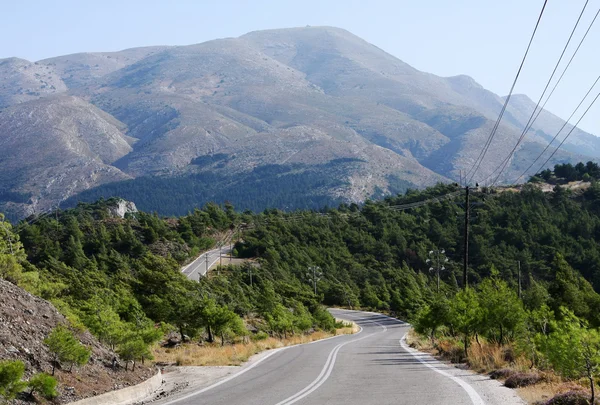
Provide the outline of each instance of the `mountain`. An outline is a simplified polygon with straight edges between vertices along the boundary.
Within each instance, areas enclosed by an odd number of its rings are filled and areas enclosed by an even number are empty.
[[[9,165],[0,157],[0,166],[21,175],[0,180],[0,208],[21,215],[42,211],[70,197],[68,204],[120,192],[144,209],[179,215],[209,200],[230,200],[240,208],[261,209],[274,204],[281,208],[314,208],[325,203],[354,202],[455,179],[472,167],[493,126],[505,99],[481,87],[470,76],[441,77],[420,71],[345,30],[329,27],[307,27],[252,32],[240,37],[215,40],[191,46],[137,48],[119,52],[68,55],[35,62],[1,60],[0,98],[5,108],[0,114],[0,144],[9,145],[14,156],[27,156],[31,159],[13,159]],[[511,150],[534,106],[529,99],[515,97],[474,180],[482,181],[498,167]],[[545,111],[516,153],[501,180],[514,181],[562,123],[560,119]],[[577,129],[565,149],[556,154],[556,162],[600,159],[600,139]],[[80,116],[105,132],[88,130],[88,125],[70,125],[66,132],[48,120],[44,125],[20,125],[25,116],[34,122],[42,104],[57,109],[53,119],[62,123],[72,113],[68,104],[77,102]],[[55,148],[50,153],[30,139],[40,136]],[[33,73],[38,70],[45,74],[41,80]],[[55,160],[64,147],[59,166]],[[100,154],[93,148],[99,148],[110,155]],[[71,139],[81,142],[74,148]],[[295,192],[293,200],[285,195]]]
[[[47,208],[47,201],[60,201],[64,195],[70,195],[102,183],[124,180],[131,177],[113,166],[112,163],[131,152],[134,139],[127,136],[123,133],[125,126],[108,114],[79,98],[63,94],[42,98],[9,107],[0,112],[0,184],[5,189],[4,208],[0,201],[0,209],[20,213],[22,217],[28,214],[22,207]]]

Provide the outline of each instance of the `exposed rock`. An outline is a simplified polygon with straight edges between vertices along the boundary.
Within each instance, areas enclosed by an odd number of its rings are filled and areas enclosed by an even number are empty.
[[[134,203],[130,201],[126,201],[122,199],[117,199],[114,204],[108,206],[109,215],[113,217],[117,217],[124,218],[126,214],[136,213],[138,211]]]

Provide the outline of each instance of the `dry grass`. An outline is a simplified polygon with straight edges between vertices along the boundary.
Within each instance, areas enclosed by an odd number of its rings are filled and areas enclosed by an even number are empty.
[[[175,348],[165,348],[158,346],[154,346],[153,353],[156,362],[175,364],[182,366],[236,366],[245,362],[252,356],[263,351],[288,346],[311,342],[338,335],[356,333],[358,327],[349,324],[333,333],[321,331],[316,331],[310,334],[299,334],[291,336],[286,339],[280,339],[272,337],[257,341],[243,342],[222,346],[218,343],[201,345],[196,343],[187,343]]]
[[[507,348],[497,344],[482,342],[479,344],[475,342],[472,342],[468,350],[468,356],[467,360],[470,368],[479,373],[488,373],[498,369],[504,368],[508,366],[507,357]]]
[[[468,350],[468,359],[464,358],[463,348],[461,343],[450,338],[441,338],[433,342],[427,337],[418,334],[411,329],[407,337],[407,342],[414,348],[452,362],[466,362],[472,370],[481,373],[490,373],[497,370],[504,369],[503,371],[512,370],[515,374],[531,372],[528,360],[514,355],[510,347],[487,342],[481,339],[479,344],[473,339]],[[529,404],[535,404],[544,403],[556,395],[568,392],[585,390],[585,383],[579,384],[575,382],[563,382],[555,373],[534,371],[539,373],[542,380],[536,384],[516,389],[517,393]],[[506,373],[507,376],[513,373]]]

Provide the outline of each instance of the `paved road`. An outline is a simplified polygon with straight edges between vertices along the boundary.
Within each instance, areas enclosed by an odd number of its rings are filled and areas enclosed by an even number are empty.
[[[238,373],[208,387],[200,387],[197,391],[164,401],[158,401],[162,405],[195,405],[200,404],[223,405],[290,405],[295,403],[305,405],[337,404],[344,405],[356,404],[365,405],[407,404],[416,405],[459,405],[510,404],[521,403],[512,398],[490,399],[490,394],[483,392],[481,387],[474,388],[478,383],[473,380],[467,383],[463,374],[481,381],[482,377],[440,364],[429,356],[420,354],[405,346],[401,339],[409,329],[408,325],[386,316],[366,312],[331,310],[336,317],[354,321],[363,328],[359,334],[342,336],[305,345],[295,346],[271,352],[260,360],[243,369]]]
[[[217,265],[220,259],[220,253],[223,257],[222,260],[224,265],[228,263],[229,259],[229,253],[231,250],[230,245],[226,245],[226,246],[208,251],[200,256],[188,265],[182,269],[182,273],[192,280],[198,281],[200,277],[205,275],[208,269],[215,265]]]

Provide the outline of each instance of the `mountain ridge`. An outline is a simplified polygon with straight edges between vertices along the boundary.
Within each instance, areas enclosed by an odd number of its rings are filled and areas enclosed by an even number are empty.
[[[148,177],[193,177],[209,171],[223,178],[230,176],[229,187],[240,187],[234,179],[265,165],[291,165],[313,177],[309,167],[343,159],[359,159],[352,168],[322,172],[328,183],[345,184],[334,190],[318,190],[319,195],[354,202],[399,190],[389,185],[391,176],[418,187],[459,179],[460,173],[471,169],[505,99],[483,88],[470,76],[460,75],[447,78],[425,73],[343,29],[332,27],[302,27],[251,32],[236,38],[218,39],[192,45],[133,48],[117,52],[80,53],[46,59],[29,65],[20,61],[18,75],[0,62],[0,97],[6,105],[0,113],[0,128],[16,131],[15,117],[35,113],[35,98],[59,104],[54,93],[68,95],[87,103],[87,120],[110,129],[111,137],[96,140],[104,150],[114,150],[114,141],[121,145],[118,159],[93,163],[105,165],[105,177],[85,181],[70,174],[62,176],[64,192],[43,193],[46,183],[54,184],[57,176],[50,170],[45,178],[37,174],[35,186],[0,181],[0,210],[19,205],[22,215],[44,210],[87,189],[111,182]],[[476,180],[485,180],[510,152],[533,108],[531,101],[516,96],[516,104],[510,106]],[[540,151],[562,120],[544,111],[517,152],[501,181],[510,181],[526,168],[527,160]],[[554,162],[600,159],[600,139],[578,129],[564,151],[558,151]],[[67,136],[55,134],[66,117],[59,115],[39,133],[66,139],[85,139],[83,132],[90,132],[85,125],[69,127]],[[88,168],[90,155],[82,149],[65,161],[69,167]],[[2,200],[2,192],[32,194],[29,203]],[[200,166],[192,162],[215,155],[228,155],[217,164]],[[22,84],[29,86],[23,95],[15,89]],[[40,165],[51,161],[40,151]],[[24,66],[35,75],[32,83],[30,74],[23,76]],[[26,163],[17,169],[29,174]],[[96,108],[113,118],[100,117]],[[306,189],[307,197],[318,191]],[[0,132],[0,145],[7,134]],[[31,132],[20,136],[31,139]]]

